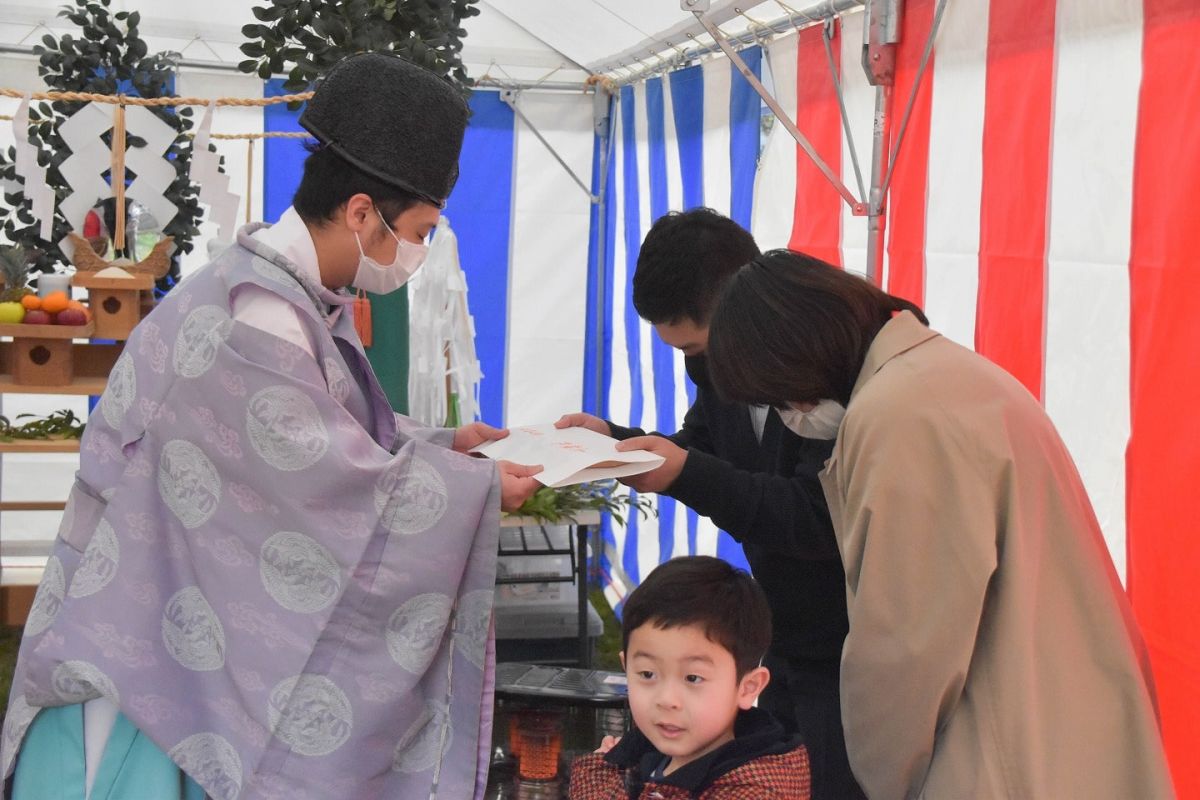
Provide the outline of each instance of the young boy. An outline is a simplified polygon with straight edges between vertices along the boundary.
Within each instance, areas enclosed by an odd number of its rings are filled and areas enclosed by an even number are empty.
[[[607,736],[600,750],[575,762],[569,793],[570,800],[631,800],[693,798],[700,800],[807,800],[810,796],[809,762],[804,746],[765,712],[752,707],[771,677],[760,663],[771,639],[770,611],[762,590],[750,575],[710,556],[676,558],[656,568],[625,602],[622,624],[623,646],[621,657],[628,679],[629,701],[635,727],[617,743]]]

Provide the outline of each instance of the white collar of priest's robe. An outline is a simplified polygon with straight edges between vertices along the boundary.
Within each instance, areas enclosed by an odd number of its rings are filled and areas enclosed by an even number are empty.
[[[254,233],[254,238],[268,246],[295,267],[297,273],[320,285],[321,279],[315,245],[307,226],[293,207],[289,206],[274,225],[258,230]]]
[[[315,247],[304,223],[295,214],[295,220],[303,230],[303,234],[293,229],[295,236],[304,238],[311,253],[310,270],[306,270],[293,262],[269,243],[259,238],[258,233],[266,231],[273,231],[280,225],[270,226],[261,222],[247,224],[237,232],[237,241],[239,245],[284,271],[295,279],[304,292],[312,299],[316,310],[330,328],[335,323],[344,306],[354,302],[355,297],[344,289],[335,292],[327,288],[321,283],[319,269],[316,265]]]

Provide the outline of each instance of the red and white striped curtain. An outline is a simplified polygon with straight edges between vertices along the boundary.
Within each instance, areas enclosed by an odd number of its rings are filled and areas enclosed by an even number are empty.
[[[1200,623],[1200,543],[1192,500],[1200,491],[1200,206],[1194,197],[1200,182],[1200,0],[949,0],[898,158],[889,195],[883,286],[924,306],[935,328],[1004,366],[1043,401],[1077,462],[1150,649],[1155,671],[1163,729],[1180,798],[1200,796]],[[766,54],[776,95],[825,160],[857,191],[849,140],[860,155],[864,181],[869,180],[874,95],[861,70],[863,14],[841,18],[831,45],[850,119],[850,136],[844,133],[820,25],[774,42]],[[779,124],[766,142],[756,190],[754,232],[763,248],[790,245],[860,272],[866,267],[866,221],[851,212]],[[934,16],[937,0],[908,0],[905,5],[889,133],[895,138]]]

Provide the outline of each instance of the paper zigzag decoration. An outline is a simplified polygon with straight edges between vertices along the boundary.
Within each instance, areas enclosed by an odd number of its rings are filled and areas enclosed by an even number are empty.
[[[218,154],[209,150],[212,121],[215,109],[215,102],[210,102],[195,137],[191,159],[189,179],[199,186],[199,199],[210,207],[211,217],[219,226],[219,239],[232,242],[235,234],[236,216],[240,198],[229,190],[229,176],[220,171],[220,159]]]
[[[101,104],[87,103],[59,126],[59,132],[72,154],[59,166],[60,173],[71,190],[70,194],[60,202],[60,208],[71,230],[82,230],[85,216],[101,198],[111,196],[111,188],[102,176],[111,166],[110,150],[100,137],[113,126],[111,116]]]
[[[88,103],[61,124],[58,131],[72,153],[58,168],[72,192],[59,205],[71,230],[82,230],[85,216],[100,199],[111,196],[112,189],[102,175],[111,167],[112,156],[109,148],[100,137],[114,125],[108,108],[98,103]],[[145,147],[128,148],[125,155],[126,167],[137,176],[127,189],[126,196],[138,202],[150,212],[161,227],[166,227],[178,213],[178,206],[166,198],[165,194],[176,177],[175,169],[164,157],[178,133],[144,106],[129,106],[125,108],[126,132],[146,141]],[[71,258],[74,248],[73,243],[66,238],[57,244]]]
[[[13,118],[13,127],[15,154],[15,173],[23,181],[23,193],[31,204],[31,211],[35,219],[40,221],[39,237],[47,241],[52,234],[55,203],[55,193],[46,180],[46,167],[38,166],[38,148],[29,142],[29,106],[32,96],[26,92]]]
[[[128,106],[125,110],[127,135],[132,134],[146,141],[146,146],[138,148],[128,147],[125,157],[126,168],[137,175],[126,191],[127,196],[146,208],[162,228],[167,227],[179,212],[179,207],[165,196],[177,174],[174,166],[164,157],[178,135],[175,129],[155,115],[149,108],[142,106]]]

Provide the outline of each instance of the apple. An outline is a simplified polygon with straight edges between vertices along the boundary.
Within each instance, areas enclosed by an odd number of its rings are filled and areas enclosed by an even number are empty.
[[[20,302],[4,302],[0,304],[0,323],[10,324],[21,323],[27,312],[24,307]]]
[[[55,320],[56,324],[67,326],[81,326],[86,325],[87,321],[86,313],[82,309],[68,308],[57,313]]]
[[[49,314],[43,310],[38,309],[27,311],[24,317],[24,324],[39,325],[51,324],[51,318]]]

